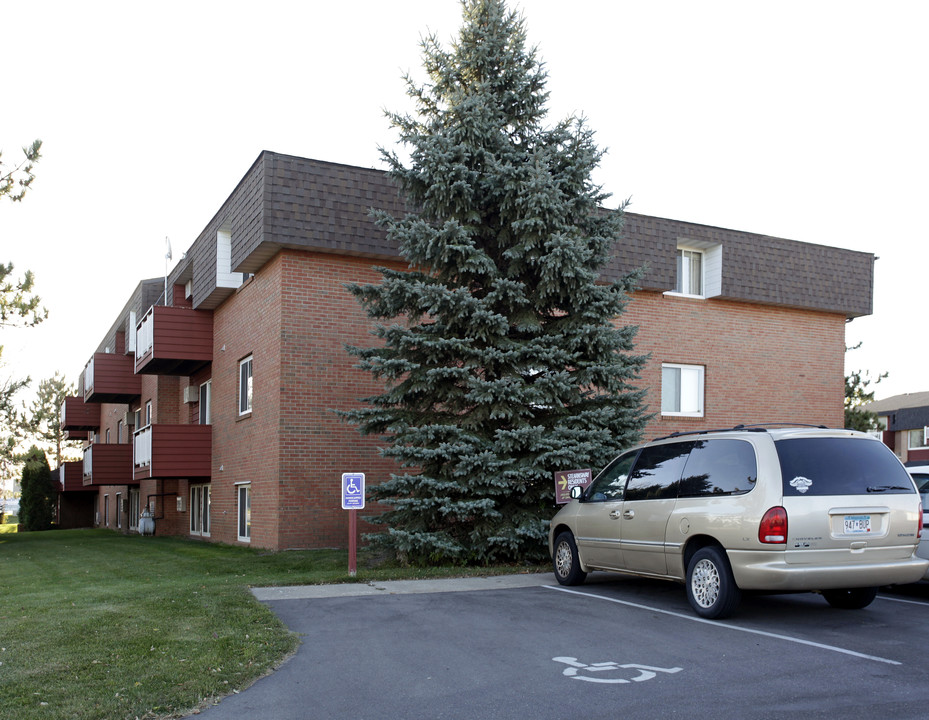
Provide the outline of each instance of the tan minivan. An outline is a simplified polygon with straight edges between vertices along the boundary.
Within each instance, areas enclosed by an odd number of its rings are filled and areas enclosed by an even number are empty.
[[[872,602],[879,586],[914,582],[926,575],[929,561],[913,556],[922,530],[922,506],[915,485],[896,456],[877,439],[849,430],[742,426],[729,430],[677,434],[641,445],[620,455],[551,520],[549,543],[555,574],[561,585],[580,584],[591,570],[616,571],[685,582],[689,603],[700,617],[723,618],[735,612],[742,590],[781,592],[819,591],[833,607],[863,608]]]

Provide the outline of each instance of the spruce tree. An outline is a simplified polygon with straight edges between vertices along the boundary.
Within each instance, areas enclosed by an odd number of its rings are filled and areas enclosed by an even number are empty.
[[[52,480],[49,465],[44,451],[33,445],[24,458],[25,462],[21,478],[20,521],[27,531],[47,530],[51,528],[54,518],[55,503],[57,499],[56,489]]]
[[[617,325],[638,274],[607,284],[601,274],[622,231],[622,210],[604,211],[601,204],[609,197],[590,178],[602,155],[584,121],[573,117],[546,127],[546,74],[534,48],[527,48],[524,20],[498,0],[464,0],[464,26],[447,51],[432,35],[421,42],[429,83],[420,86],[407,75],[408,93],[416,102],[416,115],[388,114],[410,156],[407,166],[396,153],[381,149],[390,173],[415,211],[399,218],[374,210],[376,219],[409,264],[409,272],[380,268],[382,283],[349,287],[377,325],[378,347],[348,349],[363,368],[385,383],[385,393],[365,399],[367,406],[346,415],[365,434],[385,435],[388,445],[381,451],[406,469],[370,490],[371,496],[392,508],[375,520],[388,525],[388,532],[370,537],[411,561],[486,563],[545,558],[548,521],[554,511],[554,470],[603,467],[620,449],[636,442],[644,425],[643,392],[633,386],[646,358],[632,354],[635,328]]]

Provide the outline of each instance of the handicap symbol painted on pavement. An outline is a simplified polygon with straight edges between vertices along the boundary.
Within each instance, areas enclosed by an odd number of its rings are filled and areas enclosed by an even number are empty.
[[[667,668],[662,668],[638,664],[620,664],[611,661],[588,664],[579,662],[576,657],[554,657],[553,661],[569,665],[563,671],[563,675],[571,678],[588,682],[601,683],[624,684],[632,682],[641,682],[655,678],[658,672],[672,674],[682,671],[681,667]],[[592,676],[585,673],[612,673],[611,677]],[[639,672],[632,678],[619,677],[623,675],[629,676],[628,670],[634,670]]]

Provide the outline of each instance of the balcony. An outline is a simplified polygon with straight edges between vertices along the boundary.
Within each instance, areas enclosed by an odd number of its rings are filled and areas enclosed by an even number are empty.
[[[61,492],[86,491],[83,481],[82,461],[71,461],[64,463],[58,468],[52,472],[53,480],[57,481],[57,489]]]
[[[85,403],[83,397],[65,397],[61,407],[60,426],[61,431],[78,433],[97,430],[100,425],[100,405],[96,403]]]
[[[132,469],[132,457],[133,445],[128,443],[118,444],[106,444],[96,443],[85,448],[83,459],[83,486],[116,485],[134,484]]]
[[[212,312],[177,307],[156,305],[152,307],[136,327],[136,350],[134,372],[142,374],[189,376],[212,361],[213,343],[213,321]]]
[[[141,377],[135,374],[133,357],[129,355],[99,352],[94,354],[86,366],[83,373],[84,403],[128,403],[141,394]]]
[[[139,480],[146,478],[162,478],[208,479],[211,475],[212,449],[212,425],[185,425],[153,424],[134,432],[134,479]]]

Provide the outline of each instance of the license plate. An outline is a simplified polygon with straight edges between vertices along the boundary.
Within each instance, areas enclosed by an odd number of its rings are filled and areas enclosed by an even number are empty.
[[[871,532],[871,515],[845,515],[844,520],[845,534],[863,534]]]

